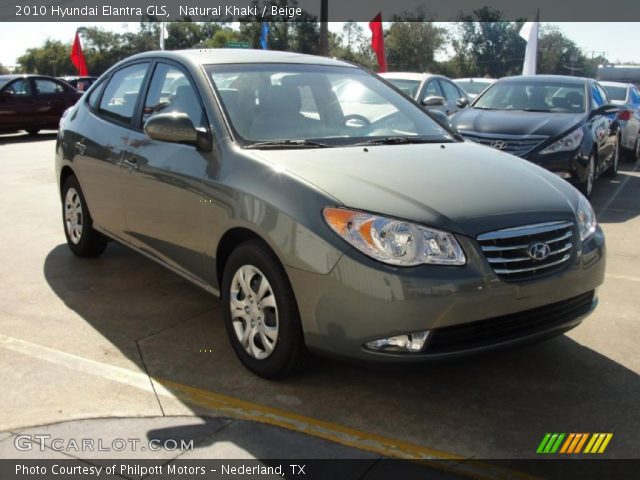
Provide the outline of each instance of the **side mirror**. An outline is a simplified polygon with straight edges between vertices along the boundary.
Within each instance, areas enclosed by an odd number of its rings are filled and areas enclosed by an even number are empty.
[[[445,102],[444,98],[440,96],[431,96],[424,98],[421,102],[422,105],[426,107],[431,107],[444,106],[444,102]]]
[[[460,97],[456,102],[456,106],[460,108],[464,108],[468,106],[470,102],[468,98],[464,97]]]
[[[620,109],[617,105],[609,104],[605,104],[591,111],[591,112],[590,116],[592,117],[600,115],[610,115],[619,113]]]
[[[154,115],[145,122],[143,129],[146,135],[150,138],[161,141],[176,143],[183,143],[195,146],[198,150],[209,151],[212,149],[210,133],[203,129],[197,129],[189,117],[184,113],[172,112],[174,113],[162,113]]]

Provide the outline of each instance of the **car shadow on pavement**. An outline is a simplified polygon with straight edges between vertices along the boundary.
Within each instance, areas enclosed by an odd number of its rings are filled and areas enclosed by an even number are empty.
[[[40,142],[53,140],[57,137],[57,132],[53,131],[47,131],[35,135],[31,135],[27,133],[11,134],[0,134],[0,146],[7,144],[18,144],[25,143]]]
[[[44,263],[44,275],[52,290],[61,300],[126,356],[154,378],[185,385],[420,445],[479,458],[523,458],[535,456],[535,449],[546,432],[614,432],[614,438],[608,450],[608,457],[637,457],[640,426],[640,379],[636,373],[617,362],[565,336],[527,347],[453,361],[398,368],[355,365],[334,360],[316,358],[305,372],[283,382],[271,382],[256,377],[243,368],[236,358],[228,341],[221,316],[219,301],[151,261],[112,242],[102,257],[95,259],[75,258],[65,245],[58,245],[49,252]]]
[[[616,178],[600,178],[596,183],[591,201],[592,205],[596,211],[599,221],[604,224],[613,223],[622,223],[640,216],[640,177],[639,173],[640,167],[639,163],[627,163],[621,164]],[[620,189],[623,184],[624,188]]]

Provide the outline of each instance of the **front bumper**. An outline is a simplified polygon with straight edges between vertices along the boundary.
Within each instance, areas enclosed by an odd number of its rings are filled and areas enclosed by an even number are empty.
[[[474,239],[458,237],[467,255],[467,265],[460,267],[422,266],[411,268],[394,268],[375,261],[353,250],[348,251],[329,274],[323,275],[287,268],[300,310],[307,345],[310,350],[353,359],[404,362],[455,356],[509,345],[563,332],[575,326],[596,307],[597,301],[594,291],[603,282],[606,262],[604,236],[599,226],[596,233],[576,251],[568,266],[555,274],[520,283],[505,281],[497,278]],[[367,350],[363,345],[374,340],[426,330],[441,331],[455,327],[487,325],[498,318],[567,301],[576,298],[584,299],[580,307],[560,316],[550,323],[541,322],[538,328],[522,328],[514,335],[490,335],[481,342],[429,350],[429,345],[419,353],[385,353]]]
[[[589,154],[583,154],[580,148],[575,151],[565,152],[561,152],[543,155],[535,154],[526,159],[537,165],[550,171],[556,174],[562,178],[572,183],[581,183],[585,181],[587,176],[589,158]]]

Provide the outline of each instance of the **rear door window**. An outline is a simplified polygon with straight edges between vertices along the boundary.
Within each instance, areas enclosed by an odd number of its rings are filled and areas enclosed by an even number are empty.
[[[63,93],[64,89],[62,85],[58,83],[51,80],[45,79],[35,79],[35,84],[36,90],[39,95],[46,95]]]
[[[101,99],[98,112],[104,116],[122,123],[130,124],[135,112],[135,108],[140,94],[149,65],[148,63],[141,63],[128,66],[119,70],[112,75]]]

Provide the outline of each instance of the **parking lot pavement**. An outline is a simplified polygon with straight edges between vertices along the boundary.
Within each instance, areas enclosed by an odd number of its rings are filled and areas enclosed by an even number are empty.
[[[218,415],[273,424],[382,455],[427,458],[532,458],[544,432],[613,432],[613,438],[604,456],[611,458],[638,458],[640,439],[640,352],[640,295],[635,293],[640,289],[640,165],[623,164],[617,179],[598,181],[593,202],[608,239],[607,276],[596,312],[576,329],[563,336],[539,345],[456,361],[409,368],[370,368],[317,358],[304,374],[276,384],[250,375],[236,359],[227,340],[217,300],[145,258],[113,243],[100,259],[76,259],[64,244],[53,163],[54,137],[42,135],[33,140],[25,136],[0,137],[0,187],[3,194],[0,209],[0,367],[4,402],[0,431],[81,418],[194,415]]]

